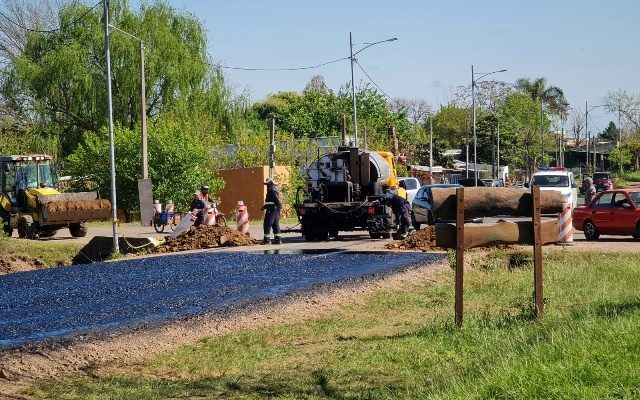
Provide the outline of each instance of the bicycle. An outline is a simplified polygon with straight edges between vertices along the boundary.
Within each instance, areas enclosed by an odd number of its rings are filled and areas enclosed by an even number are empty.
[[[169,212],[165,211],[159,212],[156,210],[154,213],[153,221],[153,225],[156,232],[161,233],[164,231],[166,225],[169,225],[172,231],[174,230],[177,225],[179,221],[176,221],[176,217],[182,215],[173,211]]]

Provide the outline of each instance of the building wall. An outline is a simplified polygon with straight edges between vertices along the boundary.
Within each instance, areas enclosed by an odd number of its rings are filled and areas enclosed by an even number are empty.
[[[219,175],[225,182],[225,188],[218,195],[221,201],[218,207],[226,216],[230,215],[236,208],[238,201],[242,200],[248,208],[249,218],[253,220],[258,219],[262,219],[264,212],[260,209],[263,205],[266,194],[266,185],[263,184],[269,175],[269,169],[267,165],[260,167],[219,170]],[[286,166],[276,166],[274,170],[274,180],[279,187],[289,184],[290,172],[290,167]]]

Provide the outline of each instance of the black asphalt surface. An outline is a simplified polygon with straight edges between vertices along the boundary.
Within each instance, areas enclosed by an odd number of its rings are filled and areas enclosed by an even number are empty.
[[[143,322],[160,321],[220,310],[235,304],[280,296],[287,293],[307,289],[315,285],[349,278],[382,273],[416,263],[435,260],[435,256],[422,253],[399,253],[331,252],[315,254],[282,254],[211,252],[205,253],[171,255],[114,262],[56,268],[0,276],[0,349],[55,338],[62,338],[89,331],[112,329]]]

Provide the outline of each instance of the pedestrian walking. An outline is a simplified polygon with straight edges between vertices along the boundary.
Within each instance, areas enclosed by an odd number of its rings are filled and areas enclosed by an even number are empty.
[[[589,206],[595,195],[596,195],[597,191],[593,183],[593,182],[592,178],[588,177],[583,181],[582,187],[583,186],[584,191],[585,195],[585,205]]]
[[[281,244],[281,238],[279,220],[282,206],[279,193],[272,179],[268,178],[264,183],[267,187],[267,191],[264,204],[262,208],[265,212],[263,224],[264,232],[264,236],[261,244],[271,244],[270,234],[272,229],[274,234],[273,244]]]

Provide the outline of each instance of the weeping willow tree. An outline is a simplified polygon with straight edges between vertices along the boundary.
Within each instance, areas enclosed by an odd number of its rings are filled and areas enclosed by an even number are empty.
[[[7,104],[33,119],[41,132],[59,136],[63,155],[71,153],[81,141],[83,133],[87,131],[100,135],[107,123],[107,95],[105,70],[106,62],[101,2],[90,6],[76,1],[62,5],[58,13],[60,29],[49,33],[28,32],[23,52],[9,61],[2,83],[2,93]],[[173,111],[178,118],[191,119],[196,114],[209,122],[204,136],[229,135],[233,124],[233,113],[229,106],[231,98],[220,71],[214,68],[208,58],[206,34],[202,25],[195,16],[176,10],[163,2],[143,3],[138,10],[132,10],[126,0],[111,0],[110,5],[110,22],[118,28],[143,40],[145,49],[146,115],[152,119]],[[131,129],[139,125],[141,117],[141,59],[140,42],[117,30],[111,30],[111,51],[113,106],[113,114],[116,125]]]

